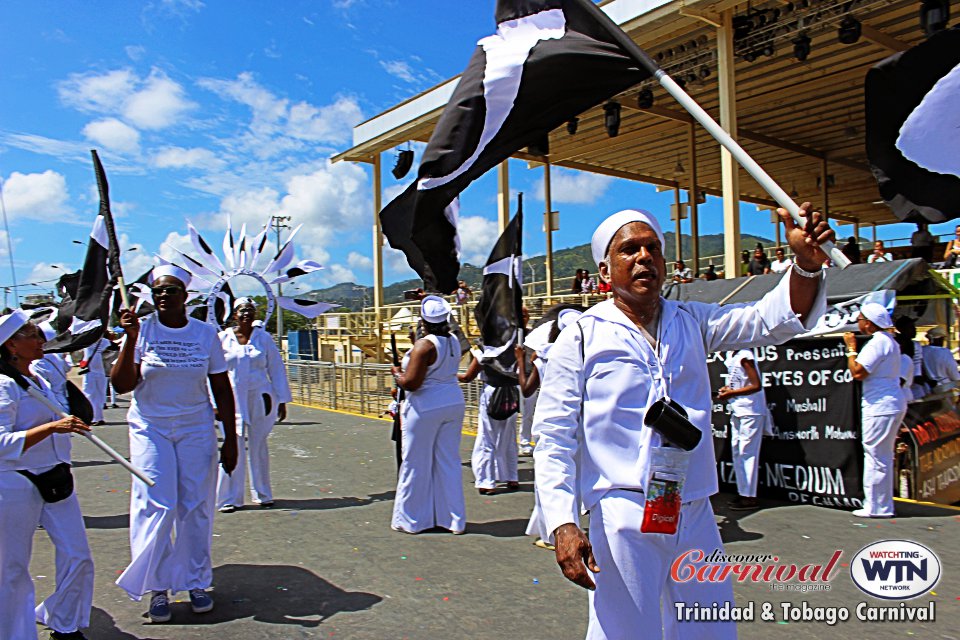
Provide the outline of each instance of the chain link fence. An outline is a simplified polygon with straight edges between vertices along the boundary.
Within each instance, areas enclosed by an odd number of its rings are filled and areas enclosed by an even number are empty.
[[[341,364],[328,362],[297,360],[287,360],[287,372],[294,403],[349,412],[375,417],[381,416],[388,408],[392,399],[391,392],[395,386],[390,365],[369,363],[359,364]],[[479,378],[469,383],[462,384],[466,405],[464,429],[475,434],[478,415],[479,399],[483,386]]]

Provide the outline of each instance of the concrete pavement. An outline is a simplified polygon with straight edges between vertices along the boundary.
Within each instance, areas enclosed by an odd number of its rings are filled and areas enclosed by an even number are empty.
[[[176,598],[172,623],[151,625],[145,616],[146,603],[131,602],[113,582],[129,558],[127,522],[130,476],[90,444],[79,440],[74,445],[75,475],[97,569],[94,617],[87,635],[91,640],[235,638],[239,639],[322,638],[375,639],[518,638],[583,639],[587,614],[586,593],[563,579],[550,552],[535,548],[523,534],[532,504],[532,462],[521,458],[521,492],[480,497],[474,489],[468,460],[473,438],[465,436],[460,447],[469,524],[464,537],[435,532],[412,537],[389,529],[396,474],[388,422],[291,405],[288,421],[277,426],[270,442],[276,508],[270,511],[248,506],[234,514],[216,514],[214,548],[215,610],[194,616],[183,593]],[[960,562],[955,551],[960,530],[960,511],[898,504],[899,517],[892,521],[860,521],[843,512],[807,506],[770,505],[762,511],[736,514],[724,508],[730,496],[716,496],[714,502],[727,554],[776,553],[785,563],[824,563],[836,549],[844,550],[844,566],[861,546],[878,539],[906,538],[937,550],[945,568],[939,586],[910,604],[936,602],[937,621],[930,623],[871,623],[756,622],[740,624],[740,638],[868,638],[960,638]],[[853,584],[846,567],[839,568],[828,592],[807,594],[773,592],[769,585],[736,584],[737,604],[777,602],[854,606],[862,601],[881,603],[862,594]],[[31,568],[40,597],[53,589],[53,548],[42,531],[38,531]],[[128,451],[123,410],[108,410],[108,423],[97,432],[121,452]],[[655,637],[639,629],[636,638]]]

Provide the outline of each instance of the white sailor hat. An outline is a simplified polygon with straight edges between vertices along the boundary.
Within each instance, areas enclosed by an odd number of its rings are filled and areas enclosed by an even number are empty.
[[[256,304],[252,297],[240,297],[235,300],[233,304],[233,309],[235,310],[245,305],[252,306],[256,309]]]
[[[11,313],[0,317],[0,344],[7,342],[17,331],[29,322],[29,316],[20,309],[14,309]]]
[[[185,287],[189,287],[193,276],[186,270],[174,264],[169,263],[156,266],[152,270],[152,277],[154,281],[162,277],[169,276],[173,277],[181,281]]]
[[[451,309],[450,305],[442,298],[438,296],[431,295],[424,298],[421,302],[421,317],[425,322],[434,323],[440,323],[448,320]]]
[[[662,248],[665,242],[663,233],[655,217],[648,211],[636,209],[629,209],[612,214],[600,224],[592,236],[591,247],[592,257],[598,266],[605,256],[610,243],[615,235],[625,225],[634,222],[642,222],[650,226],[659,239]]]

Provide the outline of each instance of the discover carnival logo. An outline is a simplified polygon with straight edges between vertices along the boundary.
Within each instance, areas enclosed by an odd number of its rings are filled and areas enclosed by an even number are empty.
[[[936,586],[941,574],[941,563],[937,555],[930,549],[918,543],[906,540],[885,540],[869,544],[856,553],[850,564],[851,577],[855,585],[865,593],[878,598],[903,600],[915,598],[924,594]]]

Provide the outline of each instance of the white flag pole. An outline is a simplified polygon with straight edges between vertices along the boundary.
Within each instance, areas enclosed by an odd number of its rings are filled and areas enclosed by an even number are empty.
[[[806,221],[800,214],[800,208],[790,197],[772,178],[721,126],[654,61],[605,13],[590,0],[572,0],[597,19],[620,46],[639,64],[653,75],[664,89],[686,109],[697,122],[702,125],[773,198],[779,206],[785,209],[799,226],[806,226]],[[822,243],[821,248],[828,254],[834,264],[842,268],[850,264],[849,260],[833,242]]]

